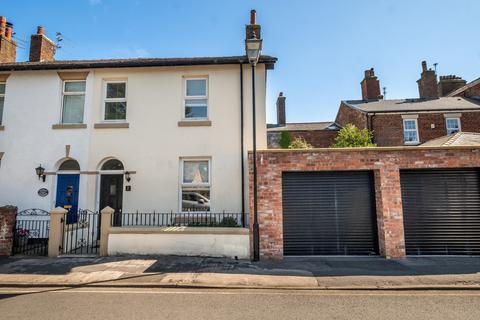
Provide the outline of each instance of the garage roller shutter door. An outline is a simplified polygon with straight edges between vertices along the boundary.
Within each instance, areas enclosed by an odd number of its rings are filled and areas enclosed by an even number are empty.
[[[283,219],[284,255],[366,255],[378,253],[374,197],[373,178],[372,172],[364,171],[344,171],[340,172],[283,172]]]
[[[406,251],[408,255],[480,255],[480,204],[479,171],[475,169],[453,170],[417,170],[401,171],[401,180],[404,220]]]

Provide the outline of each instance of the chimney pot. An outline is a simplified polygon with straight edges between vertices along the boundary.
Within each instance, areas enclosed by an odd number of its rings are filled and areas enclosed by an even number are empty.
[[[250,24],[255,25],[256,23],[256,10],[251,10],[250,15]]]
[[[421,65],[422,63],[422,71],[427,71],[427,62],[426,61],[422,61]]]
[[[286,109],[285,105],[286,97],[284,97],[283,92],[280,92],[278,97],[277,100],[276,107],[277,105],[277,125],[285,125],[286,123]]]
[[[9,40],[11,40],[13,31],[12,28],[13,27],[6,27],[5,34],[5,38]]]
[[[37,29],[37,34],[40,35],[44,35],[44,27],[42,26],[38,26]]]

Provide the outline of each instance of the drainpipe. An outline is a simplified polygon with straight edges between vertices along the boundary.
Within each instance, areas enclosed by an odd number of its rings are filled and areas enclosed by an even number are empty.
[[[240,67],[240,110],[241,116],[240,120],[241,146],[241,194],[242,206],[241,204],[242,210],[242,227],[245,227],[245,181],[244,158],[244,99],[243,92],[244,94],[243,85],[243,65],[241,62]]]

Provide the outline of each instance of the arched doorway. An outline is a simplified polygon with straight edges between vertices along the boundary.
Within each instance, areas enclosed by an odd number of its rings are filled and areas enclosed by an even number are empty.
[[[73,159],[67,159],[61,163],[58,169],[57,178],[56,207],[62,207],[68,211],[66,220],[67,224],[77,223],[78,217],[79,186],[80,176],[80,167],[77,161]]]
[[[123,203],[123,187],[124,167],[121,161],[114,159],[109,159],[103,163],[100,169],[100,179],[99,202],[99,209],[101,210],[108,206],[115,210],[114,220],[113,222],[114,226],[121,226],[121,215]]]

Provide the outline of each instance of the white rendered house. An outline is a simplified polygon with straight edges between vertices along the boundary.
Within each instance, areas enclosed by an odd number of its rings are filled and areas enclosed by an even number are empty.
[[[19,209],[36,208],[48,210],[59,205],[73,211],[79,208],[97,211],[109,205],[119,212],[179,212],[202,211],[239,213],[248,211],[248,193],[247,150],[252,149],[252,77],[250,64],[245,56],[191,58],[54,61],[54,43],[44,35],[44,29],[39,27],[37,34],[33,35],[29,62],[15,62],[11,57],[12,40],[0,43],[0,99],[0,205],[16,205]],[[266,149],[266,74],[275,64],[276,58],[262,55],[256,68],[256,104],[257,148]],[[45,169],[45,177],[37,177],[35,169],[40,166]],[[259,33],[259,25],[248,25],[253,28]],[[0,36],[2,42],[6,36],[4,31]]]

